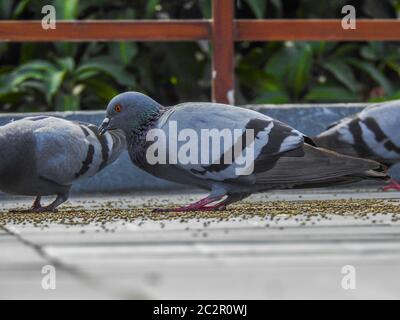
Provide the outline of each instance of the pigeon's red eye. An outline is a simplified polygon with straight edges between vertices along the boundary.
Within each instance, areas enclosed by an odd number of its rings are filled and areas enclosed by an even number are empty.
[[[114,110],[119,113],[120,111],[121,113],[122,109],[121,105],[115,105]]]

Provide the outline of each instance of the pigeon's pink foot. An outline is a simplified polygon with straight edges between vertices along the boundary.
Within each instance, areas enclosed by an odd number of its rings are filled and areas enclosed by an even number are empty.
[[[393,189],[399,191],[400,191],[400,183],[393,179],[391,179],[389,184],[382,189],[385,191],[387,191]]]
[[[203,211],[211,211],[220,210],[224,208],[226,206],[221,203],[211,206],[207,206],[207,205],[216,201],[220,200],[224,196],[219,196],[217,197],[209,197],[202,199],[199,201],[187,206],[183,207],[174,208],[160,209],[155,209],[154,212],[184,212]]]

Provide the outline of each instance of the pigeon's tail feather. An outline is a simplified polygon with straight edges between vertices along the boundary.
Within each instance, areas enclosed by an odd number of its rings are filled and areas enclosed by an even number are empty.
[[[326,186],[343,183],[349,183],[367,179],[387,180],[386,170],[384,166],[377,162],[344,155],[328,150],[322,148],[318,148],[305,144],[303,147],[304,157],[291,157],[290,155],[281,157],[274,168],[261,174],[257,178],[257,183],[265,184],[266,186],[317,187]]]
[[[386,181],[390,180],[390,176],[387,173],[387,171],[371,170],[369,170],[362,173],[358,174],[349,175],[349,177],[355,180],[369,180],[382,181]]]
[[[295,188],[309,188],[324,187],[328,187],[334,185],[340,185],[354,183],[364,180],[386,181],[390,179],[390,178],[387,174],[382,172],[378,172],[374,170],[370,170],[359,174],[347,175],[341,177],[330,179],[324,181],[318,182],[311,182],[303,184],[298,184],[292,187]]]

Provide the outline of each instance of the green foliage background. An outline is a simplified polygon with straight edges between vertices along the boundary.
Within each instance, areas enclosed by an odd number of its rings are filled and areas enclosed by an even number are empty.
[[[92,109],[103,109],[110,98],[119,92],[133,90],[144,92],[166,105],[193,100],[210,101],[210,81],[211,75],[210,46],[207,40],[195,43],[144,43],[122,42],[62,43],[0,43],[0,112],[11,112]],[[255,43],[242,42],[236,44],[236,93],[238,104],[253,103],[324,102],[374,101],[400,98],[400,48],[397,42],[350,42],[344,43],[322,42],[287,42]],[[42,19],[41,8],[47,4],[55,5],[58,19],[192,19],[211,18],[211,0],[140,0],[136,1],[110,0],[55,0],[0,0],[0,19]],[[400,0],[338,0],[332,1],[310,0],[237,0],[236,5],[236,18],[342,18],[341,9],[347,3],[356,6],[358,18],[397,18],[400,11]]]

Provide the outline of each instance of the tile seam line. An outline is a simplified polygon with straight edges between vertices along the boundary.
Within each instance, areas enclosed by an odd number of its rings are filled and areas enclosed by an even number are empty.
[[[57,259],[49,255],[43,250],[42,246],[34,243],[30,241],[25,238],[19,233],[15,231],[4,225],[0,225],[0,228],[10,235],[14,236],[18,241],[34,250],[37,254],[47,262],[52,265],[65,271],[74,276],[76,276],[82,279],[86,277],[83,273],[79,271],[75,268],[67,265],[61,262]]]
[[[43,250],[43,246],[36,244],[30,241],[25,238],[18,232],[12,230],[8,227],[4,225],[0,225],[0,230],[4,231],[8,234],[16,238],[19,242],[32,249],[42,258],[48,263],[61,270],[69,274],[79,281],[80,280],[85,285],[91,288],[98,289],[108,289],[104,285],[100,284],[94,278],[78,269],[70,265],[64,263],[55,258],[48,254]],[[135,293],[139,297],[146,297],[149,295],[139,291]]]

